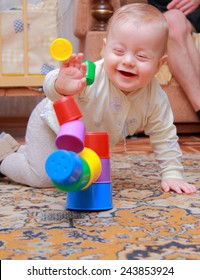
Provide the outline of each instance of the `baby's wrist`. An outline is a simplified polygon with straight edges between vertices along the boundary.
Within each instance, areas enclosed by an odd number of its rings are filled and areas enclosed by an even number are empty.
[[[64,96],[69,95],[66,90],[67,89],[62,89],[62,86],[61,88],[58,81],[57,83],[57,79],[55,79],[54,84],[54,91],[57,95]]]

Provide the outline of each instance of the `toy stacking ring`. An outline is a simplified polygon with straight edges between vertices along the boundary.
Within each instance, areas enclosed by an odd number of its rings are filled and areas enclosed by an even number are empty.
[[[68,59],[72,54],[72,45],[67,39],[63,38],[57,38],[51,43],[50,48],[50,52],[53,58],[57,59],[55,60],[63,61]]]

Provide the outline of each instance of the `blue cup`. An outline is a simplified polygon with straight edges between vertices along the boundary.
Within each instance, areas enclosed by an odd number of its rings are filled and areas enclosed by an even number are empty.
[[[81,159],[75,152],[63,150],[56,150],[47,158],[46,162],[45,167],[47,174],[51,179],[52,181],[62,185],[71,185],[75,183],[81,178],[83,170],[83,164]]]
[[[81,191],[73,192],[68,192],[67,197],[66,208],[72,210],[93,211],[95,211],[108,210],[113,208],[112,201],[112,186],[111,182],[109,183],[98,183],[92,184],[86,189]]]

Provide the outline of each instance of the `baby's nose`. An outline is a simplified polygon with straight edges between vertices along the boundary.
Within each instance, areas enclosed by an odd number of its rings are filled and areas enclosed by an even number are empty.
[[[131,54],[126,54],[123,59],[123,64],[127,66],[132,67],[135,65],[135,60],[133,55]]]

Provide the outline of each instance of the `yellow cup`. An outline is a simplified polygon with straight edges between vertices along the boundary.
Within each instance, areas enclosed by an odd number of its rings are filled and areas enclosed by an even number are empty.
[[[51,43],[50,48],[50,52],[53,58],[57,60],[62,61],[67,60],[72,54],[73,49],[72,48],[72,44],[67,39],[63,38],[57,38]]]
[[[88,148],[85,147],[81,153],[79,153],[79,156],[87,162],[89,166],[90,170],[90,177],[89,181],[85,187],[82,190],[87,188],[88,187],[94,182],[98,179],[102,171],[102,166],[101,161],[98,155],[92,149]]]

